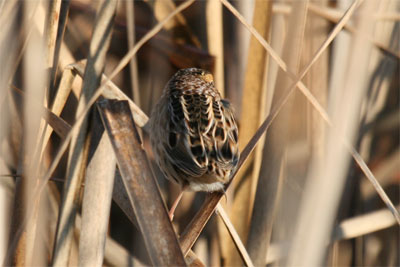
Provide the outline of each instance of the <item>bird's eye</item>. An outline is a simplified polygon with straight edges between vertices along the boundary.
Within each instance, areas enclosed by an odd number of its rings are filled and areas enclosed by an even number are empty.
[[[204,75],[202,77],[203,80],[209,83],[212,82],[213,82],[213,75],[209,73],[204,73]]]

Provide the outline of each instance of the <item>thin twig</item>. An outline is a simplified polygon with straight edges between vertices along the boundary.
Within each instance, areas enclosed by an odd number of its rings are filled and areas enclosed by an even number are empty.
[[[134,13],[135,9],[134,4],[135,6],[135,1],[127,1],[125,2],[126,8],[127,26],[127,30],[128,44],[129,49],[133,48],[135,43],[135,26]],[[130,71],[131,87],[133,99],[138,106],[141,106],[140,103],[139,78],[138,74],[137,61],[135,56],[133,56],[130,61]]]
[[[139,136],[127,101],[107,100],[101,100],[97,106],[104,126],[111,142],[113,150],[115,154],[119,168],[132,207],[144,240],[145,245],[153,265],[157,266],[178,265],[186,265],[176,236],[169,218],[155,179],[153,175]]]
[[[222,204],[218,203],[216,208],[216,212],[220,217],[224,223],[230,234],[233,240],[235,245],[240,253],[241,256],[243,260],[246,264],[248,267],[254,266],[239,236],[225,211],[221,205]]]

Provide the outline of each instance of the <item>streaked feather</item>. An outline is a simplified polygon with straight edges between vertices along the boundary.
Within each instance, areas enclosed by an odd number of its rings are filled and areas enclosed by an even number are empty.
[[[188,185],[190,190],[199,191],[211,191],[222,190],[224,186],[229,180],[231,172],[235,169],[239,158],[238,143],[238,130],[229,101],[221,99],[220,95],[216,89],[210,73],[201,69],[191,68],[178,71],[167,84],[161,98],[153,110],[150,120],[150,138],[157,163],[167,178],[182,185]]]

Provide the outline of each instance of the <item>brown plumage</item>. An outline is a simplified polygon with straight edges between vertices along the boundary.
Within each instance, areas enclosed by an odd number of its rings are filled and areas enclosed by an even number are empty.
[[[175,182],[184,187],[194,191],[222,191],[230,179],[230,175],[236,167],[239,158],[238,143],[238,131],[231,107],[228,101],[221,98],[214,85],[212,76],[209,72],[195,68],[181,69],[171,78],[164,89],[162,97],[154,108],[150,120],[150,138],[154,154],[158,165],[168,179]]]

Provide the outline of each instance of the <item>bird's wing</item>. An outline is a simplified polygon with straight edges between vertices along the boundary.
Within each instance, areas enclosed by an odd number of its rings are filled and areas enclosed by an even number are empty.
[[[224,176],[226,175],[225,171],[231,171],[236,165],[239,159],[238,140],[238,129],[234,117],[232,108],[227,100],[214,99],[212,106],[213,120],[212,126],[207,134],[206,142],[210,148],[209,157],[210,171],[215,171],[218,176]]]
[[[169,119],[168,126],[168,143],[165,149],[167,156],[174,165],[173,167],[175,172],[182,172],[189,176],[200,176],[204,174],[207,168],[207,158],[201,138],[198,134],[197,128],[198,126],[198,115],[196,115],[199,107],[197,101],[198,96],[191,96],[176,93],[178,94],[171,94],[169,104],[168,111],[170,114],[166,117]]]

